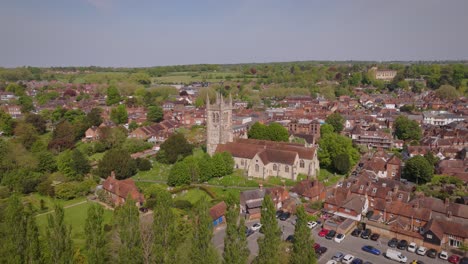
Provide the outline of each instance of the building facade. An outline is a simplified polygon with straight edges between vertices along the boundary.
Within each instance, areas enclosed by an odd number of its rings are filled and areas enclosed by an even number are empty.
[[[232,112],[233,108],[231,95],[229,98],[229,102],[225,102],[221,94],[217,94],[216,100],[215,104],[211,105],[208,96],[207,99],[206,111],[207,131],[207,151],[209,155],[213,155],[215,153],[216,149],[219,144],[224,144],[233,141],[232,118]]]

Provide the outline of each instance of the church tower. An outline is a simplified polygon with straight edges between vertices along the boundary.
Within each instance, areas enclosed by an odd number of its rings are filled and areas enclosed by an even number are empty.
[[[233,141],[232,120],[232,98],[230,94],[229,98],[229,102],[225,102],[221,94],[216,94],[216,103],[211,106],[208,95],[206,102],[207,138],[207,153],[212,156],[215,152],[218,144],[223,144]]]

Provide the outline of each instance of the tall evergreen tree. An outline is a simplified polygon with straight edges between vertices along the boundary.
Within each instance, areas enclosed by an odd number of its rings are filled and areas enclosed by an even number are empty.
[[[72,241],[71,236],[71,227],[67,226],[64,221],[64,208],[60,205],[56,204],[54,208],[54,212],[47,217],[48,222],[46,232],[47,249],[46,263],[72,263],[74,254]]]
[[[23,205],[20,199],[17,195],[14,195],[9,198],[5,212],[4,219],[4,226],[2,244],[2,251],[1,258],[6,258],[1,261],[7,263],[25,263],[26,238],[27,240],[26,231],[26,225],[24,215],[25,214]]]
[[[212,222],[211,218],[209,214],[209,207],[207,202],[205,198],[202,198],[196,205],[193,217],[193,234],[192,239],[191,252],[190,256],[193,264],[207,264],[218,263],[219,259],[218,254],[212,244],[211,241],[213,235],[212,228]]]
[[[26,244],[25,259],[24,263],[31,264],[35,264],[42,263],[42,252],[41,245],[39,239],[39,233],[35,218],[32,214],[28,213],[27,215],[26,230]]]
[[[259,255],[256,257],[255,262],[257,264],[279,264],[279,252],[281,240],[281,231],[278,225],[276,218],[276,213],[274,205],[272,200],[269,195],[265,195],[262,205],[261,221],[264,237],[258,240],[259,251]]]
[[[118,239],[118,245],[117,243],[118,251],[118,255],[115,263],[134,263],[136,264],[143,263],[142,252],[141,238],[140,237],[139,212],[133,200],[127,199],[126,203],[115,210],[114,214],[115,228],[117,233]]]
[[[314,248],[311,246],[314,242],[312,238],[309,230],[307,226],[307,219],[304,207],[298,207],[296,212],[297,216],[294,235],[294,239],[290,261],[291,264],[313,264],[317,263],[315,256]]]
[[[156,193],[154,210],[153,231],[154,234],[153,247],[154,262],[158,263],[173,263],[175,256],[174,256],[176,247],[175,246],[176,241],[175,234],[175,229],[176,217],[171,208],[172,206],[172,198],[170,193],[165,190],[161,190],[160,192]]]
[[[107,254],[106,241],[105,234],[103,226],[103,220],[104,210],[100,205],[94,204],[89,207],[87,212],[87,216],[85,224],[85,254],[89,263],[93,263],[98,264],[105,263]]]
[[[239,213],[237,209],[232,206],[228,211],[226,219],[227,223],[226,234],[224,241],[223,264],[240,264],[247,263],[248,257],[250,252],[247,246],[247,241],[245,231],[245,225],[244,220],[242,217],[239,222]]]

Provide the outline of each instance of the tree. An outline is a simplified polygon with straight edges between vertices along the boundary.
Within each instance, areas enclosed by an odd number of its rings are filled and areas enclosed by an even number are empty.
[[[7,113],[2,110],[4,109],[0,109],[0,134],[3,132],[4,135],[8,136],[13,134],[14,128],[14,121],[12,117]]]
[[[169,173],[167,183],[170,186],[174,186],[187,185],[191,183],[191,172],[187,162],[181,161],[179,161],[172,166]]]
[[[179,133],[173,133],[167,140],[161,144],[159,152],[157,158],[160,162],[173,164],[173,163],[184,158],[192,153],[193,146],[188,142],[183,134]]]
[[[261,219],[262,229],[265,237],[258,239],[259,252],[257,257],[255,259],[254,263],[259,264],[279,264],[279,248],[281,241],[281,231],[278,225],[276,218],[276,211],[272,200],[269,195],[265,195],[262,205]]]
[[[73,258],[74,254],[73,249],[73,243],[71,237],[71,227],[67,226],[64,221],[64,210],[62,205],[56,204],[54,208],[54,212],[48,215],[47,218],[46,239],[47,245],[46,257],[47,263],[73,263]]]
[[[107,89],[107,94],[106,103],[108,106],[116,104],[120,102],[121,98],[120,94],[116,86],[112,85],[110,85]]]
[[[140,235],[140,225],[139,212],[133,200],[128,197],[124,205],[118,207],[114,212],[114,226],[117,237],[117,257],[114,262],[123,264],[132,263],[137,263],[135,264],[143,263],[142,252],[142,247]]]
[[[19,97],[18,102],[21,107],[21,112],[24,113],[28,113],[34,110],[35,109],[34,106],[32,98],[26,95],[23,95]]]
[[[398,116],[395,121],[394,126],[395,130],[395,134],[399,139],[404,140],[418,140],[421,138],[422,134],[421,129],[416,121],[412,120],[410,120],[405,116]]]
[[[158,122],[162,121],[164,116],[163,109],[158,105],[153,105],[148,107],[147,120],[153,122]]]
[[[172,210],[172,203],[173,203],[171,195],[167,190],[160,190],[154,194],[155,203],[153,217],[153,232],[154,236],[153,249],[154,259],[155,263],[174,263],[176,244],[177,243],[175,235],[176,221],[176,216]]]
[[[198,166],[200,173],[199,178],[199,182],[205,182],[209,180],[213,177],[213,164],[211,156],[210,156],[206,153],[205,152],[202,158],[198,159]]]
[[[243,217],[239,219],[239,212],[237,208],[231,207],[227,213],[226,220],[227,224],[226,231],[226,235],[224,240],[223,264],[243,264],[247,262],[250,252],[247,246],[247,241],[245,231],[245,225]]]
[[[464,252],[464,256],[466,256],[466,254],[468,251],[468,244],[466,243],[462,243],[459,247],[460,250]]]
[[[87,114],[87,118],[88,120],[90,125],[93,126],[99,126],[103,121],[101,115],[102,109],[98,108],[94,108]]]
[[[31,124],[36,130],[39,134],[44,134],[46,131],[46,120],[40,115],[34,114],[30,113],[32,114],[27,114],[25,118],[25,122]]]
[[[362,76],[361,72],[354,72],[353,74],[352,72],[351,78],[349,80],[349,84],[352,86],[356,86],[360,85],[362,80]]]
[[[57,125],[53,131],[52,135],[52,139],[49,143],[49,149],[52,149],[56,151],[56,152],[60,152],[66,149],[72,148],[74,146],[75,136],[73,132],[75,131],[73,126],[70,122],[66,121],[63,121],[58,124]]]
[[[328,133],[320,137],[319,144],[318,156],[321,166],[334,170],[333,163],[335,157],[341,154],[346,154],[349,156],[351,165],[356,164],[359,159],[359,153],[357,149],[353,147],[351,139],[347,137],[334,133]]]
[[[26,149],[30,149],[31,147],[38,138],[38,135],[36,129],[31,124],[23,122],[19,122],[16,126],[14,130],[15,140],[23,145]]]
[[[26,224],[26,242],[25,259],[24,263],[32,264],[36,264],[42,263],[42,246],[39,239],[39,231],[34,216],[27,212],[26,217],[27,217]]]
[[[23,205],[20,199],[17,195],[14,195],[8,199],[7,206],[3,215],[4,220],[3,227],[2,244],[1,248],[3,252],[2,256],[0,258],[8,256],[4,261],[4,263],[24,263],[25,259],[25,252],[27,243],[26,224],[24,216],[25,214]]]
[[[218,263],[219,256],[216,250],[212,245],[211,240],[213,236],[212,225],[212,220],[209,214],[209,208],[208,203],[203,196],[196,204],[192,219],[193,223],[193,228],[192,241],[190,252],[190,256],[193,263],[201,264],[202,263],[211,264]]]
[[[351,167],[349,155],[345,153],[343,153],[334,157],[333,162],[333,166],[336,171],[340,174],[346,174],[349,170]]]
[[[334,127],[332,125],[328,124],[322,124],[320,128],[320,132],[322,137],[327,134],[333,133],[334,131]]]
[[[459,94],[455,87],[454,87],[450,85],[441,85],[435,92],[436,94],[439,98],[447,100],[454,100],[458,98],[459,96]]]
[[[58,169],[61,172],[72,180],[81,180],[85,174],[89,173],[91,168],[89,161],[86,158],[77,148],[72,151],[68,150],[60,154],[57,161]]]
[[[433,155],[434,154],[430,151],[428,151],[424,156],[424,157],[429,163],[430,164],[433,166],[437,165],[437,164],[439,160],[439,158]]]
[[[311,245],[315,244],[312,238],[311,239],[311,234],[307,226],[307,216],[303,206],[298,206],[296,213],[297,217],[294,234],[294,238],[292,250],[292,255],[290,261],[291,264],[299,264],[306,263],[313,264],[317,262],[315,255],[314,249]]]
[[[117,179],[125,179],[129,177],[134,175],[137,171],[137,166],[135,160],[131,158],[130,154],[126,151],[122,149],[112,149],[106,152],[101,161],[99,161],[98,166],[96,173],[102,178],[105,178],[110,175],[113,170],[116,175]]]
[[[287,142],[289,139],[289,134],[286,128],[281,125],[281,124],[274,122],[270,124],[267,129],[268,139],[272,141],[280,141]]]
[[[104,212],[103,207],[97,204],[94,204],[88,207],[87,216],[85,223],[85,254],[87,258],[88,263],[94,263],[98,264],[105,263],[107,258],[107,243],[104,230],[103,218]]]
[[[110,117],[113,122],[117,124],[126,124],[128,120],[128,115],[127,111],[126,106],[122,104],[116,107],[111,110]]]
[[[326,118],[325,122],[333,126],[335,132],[339,134],[343,130],[345,121],[343,117],[338,113],[333,113]]]
[[[434,167],[422,156],[416,156],[411,158],[406,161],[405,166],[403,170],[403,174],[406,179],[410,180],[419,184],[423,184],[430,181],[433,175]]]
[[[265,139],[268,137],[267,132],[266,126],[258,122],[257,122],[249,129],[248,133],[248,137],[250,138],[257,139]]]

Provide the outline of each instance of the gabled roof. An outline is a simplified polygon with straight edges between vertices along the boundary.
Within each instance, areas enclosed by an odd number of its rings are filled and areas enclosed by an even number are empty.
[[[120,197],[126,199],[130,196],[133,200],[140,202],[144,202],[144,198],[143,196],[138,190],[133,180],[133,179],[118,180],[110,176],[103,182],[103,189]]]
[[[215,220],[225,215],[227,207],[227,206],[224,201],[223,201],[219,203],[210,208],[210,212],[209,212],[212,219]]]

